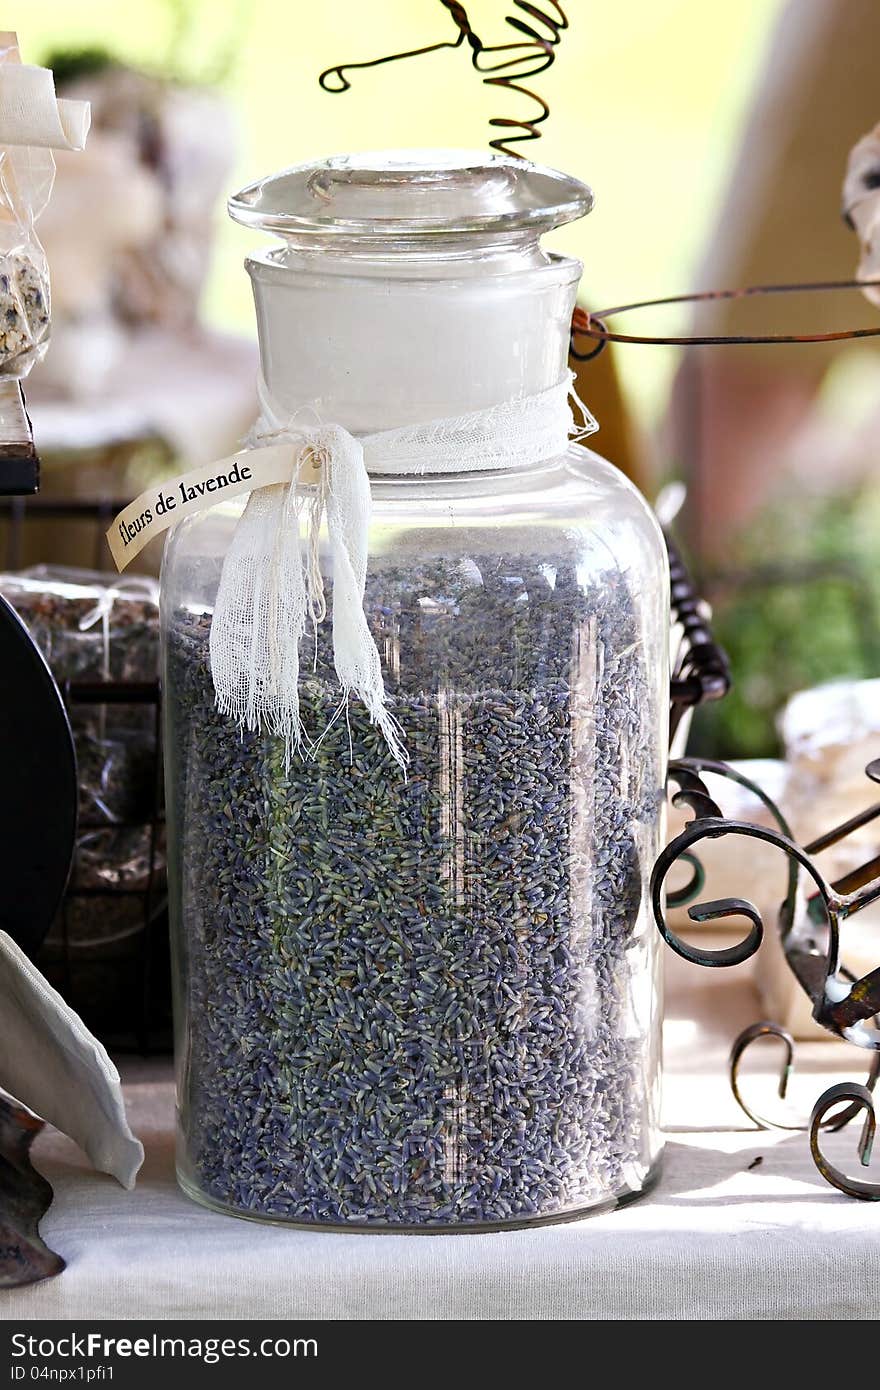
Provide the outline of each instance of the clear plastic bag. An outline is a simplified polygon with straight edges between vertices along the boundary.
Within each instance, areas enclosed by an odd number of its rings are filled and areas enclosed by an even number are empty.
[[[4,223],[0,232],[0,340],[0,376],[21,379],[44,352],[48,339],[50,320],[50,300],[48,270],[40,244],[32,233],[29,237],[25,228]],[[7,189],[0,157],[0,193],[5,203]]]
[[[51,71],[21,64],[15,34],[0,32],[0,378],[22,379],[45,351],[50,332],[51,310],[48,264],[35,225],[51,194],[56,169],[52,149],[83,149],[89,123],[88,103],[56,100]]]
[[[157,681],[159,653],[158,583],[145,575],[122,581],[104,573],[41,564],[23,572],[0,574],[0,592],[18,611],[62,689],[70,681],[68,709],[77,755],[79,796],[76,855],[66,896],[40,950],[39,965],[49,980],[97,1032],[130,1046],[133,1029],[141,1046],[149,1039],[164,1044],[169,1004],[167,942],[164,913],[166,848],[158,779],[157,704],[101,701],[102,683],[136,689]],[[98,698],[78,699],[76,689],[78,684],[95,685]]]
[[[122,580],[108,573],[63,566],[39,564],[18,572],[0,573],[0,592],[12,603],[28,626],[57,681],[154,681],[158,673],[158,583],[153,577],[137,575]]]
[[[159,652],[158,582],[141,576],[114,582],[107,574],[42,565],[20,573],[0,574],[0,593],[17,609],[58,682],[148,682],[157,680]],[[156,740],[154,704],[72,704],[70,714],[79,771],[79,818],[83,830],[148,822],[154,811]],[[118,848],[127,854],[128,842],[121,836]]]

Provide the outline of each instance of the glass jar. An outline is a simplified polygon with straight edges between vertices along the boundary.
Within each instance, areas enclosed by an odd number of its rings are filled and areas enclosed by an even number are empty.
[[[488,1229],[568,1217],[634,1197],[649,1183],[659,1160],[660,984],[647,884],[660,843],[667,738],[669,589],[665,548],[654,515],[628,480],[594,453],[574,445],[552,460],[435,476],[371,476],[372,504],[364,610],[380,654],[388,707],[398,722],[410,761],[405,775],[357,699],[340,711],[328,614],[301,663],[300,698],[311,747],[287,763],[280,738],[242,728],[215,707],[208,642],[220,575],[242,505],[226,503],[178,525],[167,544],[162,579],[172,923],[175,944],[180,1183],[199,1202],[244,1216],[339,1227]],[[279,410],[294,415],[306,407],[356,434],[461,415],[544,390],[563,380],[580,263],[542,251],[539,234],[590,209],[591,193],[579,182],[516,159],[430,153],[339,158],[287,171],[248,188],[230,202],[232,217],[280,235],[282,246],[251,258],[265,389]]]

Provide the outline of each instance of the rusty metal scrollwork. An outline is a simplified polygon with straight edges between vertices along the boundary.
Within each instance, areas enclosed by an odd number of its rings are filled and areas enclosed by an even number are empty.
[[[779,1072],[777,1094],[781,1100],[786,1100],[788,1086],[794,1067],[796,1045],[790,1032],[774,1022],[762,1020],[745,1028],[734,1042],[729,1059],[729,1073],[731,1089],[738,1105],[745,1115],[759,1128],[791,1132],[808,1132],[813,1121],[790,1123],[760,1113],[744,1096],[740,1078],[740,1064],[745,1053],[754,1043],[764,1038],[775,1038],[783,1043],[784,1053]],[[844,1127],[859,1113],[862,1104],[854,1102],[844,1110],[832,1116],[822,1116],[817,1123],[819,1128],[825,1128],[833,1132]],[[858,1090],[874,1091],[880,1071],[880,1051],[872,1056],[871,1066],[864,1086]]]
[[[818,1099],[812,1113],[809,1130],[811,1152],[815,1166],[827,1182],[845,1194],[864,1200],[880,1201],[880,1184],[849,1176],[829,1161],[823,1152],[820,1143],[820,1134],[823,1128],[838,1128],[863,1111],[865,1118],[858,1148],[860,1163],[865,1167],[869,1166],[876,1127],[872,1088],[853,1082],[843,1082],[832,1086]],[[828,1112],[845,1102],[847,1109],[836,1123],[828,1124]]]
[[[747,961],[760,947],[766,927],[756,906],[741,898],[694,903],[687,911],[692,921],[704,923],[740,916],[750,925],[746,936],[734,946],[714,950],[682,941],[666,920],[666,906],[683,906],[702,890],[704,877],[695,848],[704,840],[735,836],[762,841],[782,850],[788,862],[787,890],[776,923],[786,961],[811,1003],[814,1021],[837,1036],[874,1054],[866,1083],[844,1082],[831,1086],[817,1101],[808,1124],[792,1124],[760,1114],[743,1096],[739,1066],[746,1050],[760,1038],[777,1037],[785,1047],[777,1093],[784,1100],[794,1061],[794,1040],[786,1030],[767,1020],[750,1025],[735,1041],[730,1056],[730,1082],[735,1099],[748,1118],[761,1128],[809,1132],[812,1157],[824,1179],[843,1193],[866,1200],[880,1200],[880,1184],[848,1176],[826,1158],[821,1147],[821,1133],[841,1129],[862,1113],[866,1116],[858,1153],[863,1167],[869,1163],[876,1121],[872,1094],[880,1074],[880,967],[857,979],[841,960],[841,931],[848,919],[880,897],[880,856],[832,883],[827,882],[812,857],[880,816],[880,804],[875,804],[803,847],[797,844],[782,813],[760,787],[727,764],[708,759],[688,758],[671,763],[668,774],[678,789],[672,798],[673,805],[690,807],[695,816],[657,858],[650,892],[656,924],[668,945],[687,961],[709,967],[726,967]],[[701,777],[708,771],[745,787],[769,809],[777,828],[725,818]],[[665,892],[665,881],[672,868],[683,861],[691,868],[690,882],[674,893]],[[880,758],[867,766],[866,775],[874,782],[880,781]],[[809,885],[806,897],[801,887],[804,875]]]

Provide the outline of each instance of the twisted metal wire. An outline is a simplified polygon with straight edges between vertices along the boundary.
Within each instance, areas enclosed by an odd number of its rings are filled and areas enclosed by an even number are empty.
[[[760,296],[837,291],[877,287],[879,280],[843,279],[841,280],[768,284],[728,289],[715,289],[614,306],[594,313],[578,307],[572,317],[570,353],[574,360],[585,362],[596,358],[610,342],[631,345],[696,346],[798,344],[835,342],[880,336],[880,327],[849,329],[800,335],[782,333],[751,335],[633,335],[610,330],[606,323],[610,317],[642,309],[681,304],[737,300]],[[593,346],[586,350],[579,349],[575,342],[580,336],[592,340]]]
[[[527,98],[538,109],[530,118],[499,115],[489,118],[490,127],[508,132],[489,140],[490,148],[520,158],[520,152],[509,146],[540,139],[542,125],[551,113],[547,101],[525,83],[546,71],[555,62],[555,51],[570,23],[559,0],[541,0],[541,6],[526,0],[513,0],[514,8],[527,18],[514,14],[505,15],[505,23],[523,37],[511,42],[491,45],[485,43],[473,27],[464,5],[457,0],[439,0],[451,17],[458,31],[454,38],[372,59],[340,63],[324,70],[318,78],[321,88],[332,93],[343,93],[352,87],[347,73],[375,67],[445,49],[469,48],[472,67],[481,75],[484,84]]]

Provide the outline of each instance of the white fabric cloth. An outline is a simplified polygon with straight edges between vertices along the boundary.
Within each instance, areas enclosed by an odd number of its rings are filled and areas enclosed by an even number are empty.
[[[3,326],[0,344],[4,374],[23,379],[44,353],[48,342],[50,289],[46,258],[33,227],[50,200],[55,174],[54,149],[83,150],[91,119],[88,102],[57,100],[52,73],[47,69],[20,64],[16,35],[0,32],[0,256]]]
[[[408,759],[395,722],[387,710],[379,655],[362,608],[366,577],[370,492],[362,444],[342,428],[333,426],[303,432],[301,458],[317,463],[320,473],[318,484],[304,490],[296,475],[290,484],[253,490],[224,561],[210,633],[211,670],[219,709],[245,728],[267,732],[283,738],[288,759],[308,744],[300,714],[299,681],[299,645],[310,622],[316,632],[327,611],[317,549],[320,529],[325,516],[333,564],[333,651],[342,707],[352,693],[362,700],[373,723],[379,726],[397,763],[404,768]],[[301,513],[307,513],[307,555],[303,553],[300,535]],[[292,428],[283,434],[298,437]]]
[[[580,439],[598,430],[597,422],[573,390],[574,374],[568,371],[557,385],[531,396],[514,398],[484,410],[381,431],[360,437],[364,466],[370,477],[453,473],[524,467],[562,456],[572,437]],[[274,400],[260,376],[257,387],[261,416],[250,437],[253,444],[304,431],[300,412],[292,418]],[[569,401],[573,399],[582,418],[578,426]]]
[[[87,101],[56,99],[52,72],[46,68],[17,63],[5,63],[0,68],[0,144],[34,146],[51,149],[83,150],[90,124],[90,105]]]
[[[333,569],[333,652],[342,709],[352,693],[362,701],[400,767],[405,769],[408,755],[399,728],[386,706],[380,658],[363,610],[370,511],[370,476],[437,475],[537,465],[563,455],[572,436],[580,440],[598,427],[575,393],[570,371],[554,387],[531,396],[513,399],[484,410],[356,437],[339,424],[305,423],[306,410],[287,418],[260,382],[261,417],[248,442],[253,445],[290,440],[299,450],[291,483],[253,491],[224,560],[210,635],[211,668],[219,709],[245,728],[282,737],[288,758],[311,745],[299,714],[299,645],[310,623],[316,633],[326,609],[318,552],[318,535],[325,518]],[[568,398],[574,398],[583,418],[577,425]],[[317,481],[307,486],[302,481],[317,470]],[[305,547],[300,537],[302,518],[306,520]]]
[[[35,1160],[54,1185],[57,1198],[42,1224],[45,1239],[69,1261],[62,1276],[37,1286],[3,1293],[0,1318],[180,1319],[213,1318],[488,1320],[601,1319],[874,1319],[880,1298],[880,1204],[853,1201],[827,1187],[811,1164],[806,1136],[751,1131],[729,1095],[724,1066],[731,1038],[761,1014],[757,996],[741,971],[701,971],[669,958],[665,1106],[669,1138],[664,1169],[655,1192],[624,1209],[573,1223],[494,1235],[407,1236],[305,1232],[217,1216],[192,1203],[175,1187],[171,1066],[129,1067],[126,1089],[132,1123],[145,1142],[147,1158],[135,1191],[127,1194],[89,1170],[72,1145],[59,1136],[45,1135],[35,1143]],[[864,1074],[859,1050],[831,1042],[807,1045],[797,1056],[807,1106],[833,1080]],[[826,1138],[832,1159],[857,1171],[855,1125],[849,1133]]]
[[[404,1236],[304,1232],[240,1221],[198,1208],[176,1188],[173,1170],[171,1083],[128,1087],[129,1108],[148,1149],[145,1167],[132,1194],[84,1170],[74,1151],[60,1140],[36,1149],[37,1162],[55,1186],[56,1201],[41,1226],[45,1238],[69,1263],[61,1277],[30,1289],[3,1291],[0,1318],[9,1319],[449,1319],[873,1319],[880,1301],[880,1207],[833,1194],[812,1167],[805,1137],[723,1131],[669,1135],[664,1171],[656,1192],[623,1209],[568,1224],[494,1235]],[[829,1152],[855,1162],[855,1136],[829,1140]]]

